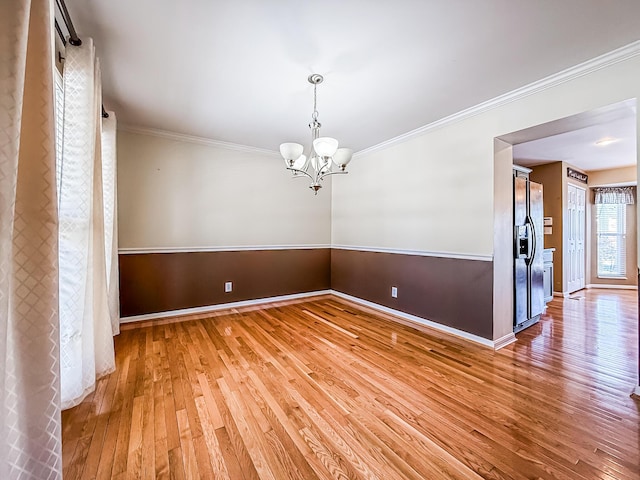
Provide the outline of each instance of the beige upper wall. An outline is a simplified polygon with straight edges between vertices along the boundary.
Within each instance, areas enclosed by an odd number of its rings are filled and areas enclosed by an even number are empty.
[[[292,179],[279,156],[245,152],[123,131],[118,131],[118,161],[119,247],[124,248],[168,248],[307,245],[325,245],[330,243],[330,217],[331,181],[327,182],[316,197],[308,188],[304,179]]]
[[[587,172],[589,177],[589,187],[612,185],[619,184],[635,184],[637,181],[637,166],[629,166],[629,167],[592,171]]]
[[[493,212],[493,138],[497,135],[487,135],[482,121],[476,116],[385,149],[356,157],[350,164],[350,173],[346,181],[334,185],[332,207],[332,242],[337,245],[376,247],[487,255],[491,255],[493,248],[493,229],[485,223]]]
[[[503,135],[631,98],[640,97],[640,56],[635,56],[457,122],[447,124],[383,149],[357,156],[350,166],[349,181],[334,184],[332,208],[332,240],[334,244],[481,255],[494,255],[494,137]],[[507,168],[495,180],[499,183],[495,190],[510,188],[511,177]]]

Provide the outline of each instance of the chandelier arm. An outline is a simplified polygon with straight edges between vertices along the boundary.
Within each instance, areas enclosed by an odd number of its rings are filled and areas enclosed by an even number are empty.
[[[315,181],[314,177],[312,176],[307,172],[303,170],[298,169],[291,167],[287,167],[287,170],[289,170],[295,173],[301,173],[308,177],[311,181]]]
[[[332,172],[328,172],[321,175],[318,180],[322,180],[323,178],[327,176],[334,175],[339,174],[337,175],[343,174],[347,174],[350,172],[346,171],[330,171]]]
[[[292,176],[291,178],[293,179],[298,178],[303,179],[306,178],[302,175],[298,175],[297,171],[294,171]]]

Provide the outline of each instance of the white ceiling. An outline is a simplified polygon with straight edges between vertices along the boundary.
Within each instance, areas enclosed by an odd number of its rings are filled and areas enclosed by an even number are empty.
[[[528,167],[558,161],[565,161],[583,171],[591,171],[637,165],[636,100],[630,100],[597,111],[589,112],[528,129],[535,137],[537,132],[546,132],[545,137],[516,144],[513,148],[514,163]],[[596,145],[597,141],[614,138],[615,142],[605,145]],[[554,130],[562,133],[553,135]]]
[[[315,2],[295,0],[134,0],[66,0],[79,34],[93,36],[101,59],[105,105],[116,112],[121,122],[134,126],[152,128],[275,150],[283,140],[307,143],[313,91],[306,76],[317,71],[326,77],[318,92],[318,107],[324,135],[336,136],[342,144],[358,151],[640,39],[640,0],[546,0],[524,1],[502,0],[324,0]]]

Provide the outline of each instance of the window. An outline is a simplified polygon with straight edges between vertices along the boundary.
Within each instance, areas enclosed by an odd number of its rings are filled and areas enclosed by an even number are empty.
[[[626,275],[626,204],[596,204],[596,211],[597,256],[597,277],[618,278],[624,278]]]
[[[60,380],[61,404],[63,409],[76,405],[95,388],[95,380],[113,368],[113,334],[118,332],[118,285],[110,279],[117,279],[117,244],[114,240],[115,224],[115,153],[116,125],[114,116],[103,121],[100,116],[99,104],[95,99],[100,90],[100,79],[92,43],[85,44],[65,50],[66,63],[63,77],[57,74],[55,78],[56,166],[56,184],[58,192],[59,325],[60,343]],[[107,265],[116,267],[105,271]]]

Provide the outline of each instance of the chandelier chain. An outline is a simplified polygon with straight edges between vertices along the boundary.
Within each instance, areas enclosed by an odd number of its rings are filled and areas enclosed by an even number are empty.
[[[318,116],[317,105],[317,85],[318,84],[314,83],[314,103],[313,108],[312,119],[315,121],[317,121]]]

